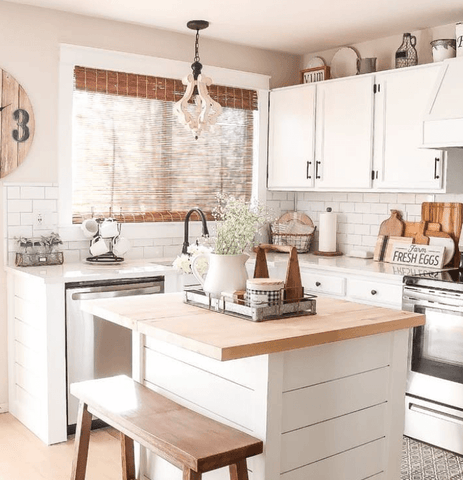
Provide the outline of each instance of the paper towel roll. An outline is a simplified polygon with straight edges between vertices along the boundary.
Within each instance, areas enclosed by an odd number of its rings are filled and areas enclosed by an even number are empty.
[[[331,211],[331,209],[327,209],[326,213],[320,213],[319,238],[319,251],[324,252],[336,252],[336,240],[337,218],[336,214]]]

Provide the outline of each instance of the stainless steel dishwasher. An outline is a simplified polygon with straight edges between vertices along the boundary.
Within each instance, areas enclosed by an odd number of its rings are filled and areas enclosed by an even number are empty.
[[[164,292],[164,276],[131,279],[121,279],[87,282],[66,283],[66,353],[67,375],[67,402],[68,434],[75,433],[75,427],[77,418],[78,400],[69,393],[69,385],[74,382],[100,378],[122,374],[132,376],[132,331],[82,311],[80,307],[82,301],[93,299],[122,297],[127,296],[156,294]],[[100,426],[96,421],[94,427]]]

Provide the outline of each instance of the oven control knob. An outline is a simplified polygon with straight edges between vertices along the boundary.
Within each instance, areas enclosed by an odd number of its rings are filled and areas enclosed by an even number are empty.
[[[375,290],[371,290],[371,295],[376,295],[377,293],[377,291]]]

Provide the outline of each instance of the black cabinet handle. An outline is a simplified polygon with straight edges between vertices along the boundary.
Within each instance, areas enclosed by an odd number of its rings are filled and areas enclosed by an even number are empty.
[[[307,165],[306,174],[307,179],[311,179],[311,176],[309,174],[310,165],[313,163],[311,161],[307,161]]]
[[[437,175],[437,169],[438,163],[440,160],[440,159],[436,157],[435,159],[434,172],[434,179],[439,179],[439,175]]]
[[[377,293],[377,291],[375,290],[371,290],[371,295],[376,295]]]
[[[318,172],[318,168],[321,163],[320,161],[316,161],[316,166],[315,177],[316,179],[320,179],[322,177],[320,177]]]
[[[315,285],[318,287],[321,286],[321,283],[317,281],[316,283],[315,281]]]

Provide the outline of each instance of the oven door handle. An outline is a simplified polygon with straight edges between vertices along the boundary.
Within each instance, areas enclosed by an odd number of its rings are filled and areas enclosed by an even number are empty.
[[[463,313],[463,299],[444,297],[426,293],[404,291],[403,298],[406,302],[415,305],[426,308],[445,310],[455,311],[456,312]]]
[[[457,417],[457,416],[438,411],[437,410],[410,402],[409,405],[409,409],[414,412],[431,416],[439,419],[456,423],[463,425],[463,418]]]

